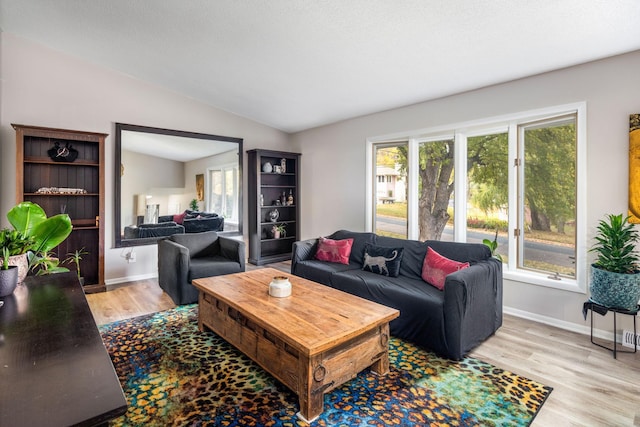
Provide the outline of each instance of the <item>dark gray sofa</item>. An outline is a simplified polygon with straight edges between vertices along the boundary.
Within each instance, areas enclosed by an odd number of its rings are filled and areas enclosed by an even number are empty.
[[[422,242],[379,236],[373,233],[363,233],[341,230],[327,237],[336,240],[354,238],[348,265],[314,260],[318,239],[294,242],[291,270],[293,274],[399,310],[401,315],[390,323],[391,335],[406,339],[446,357],[458,360],[494,333],[502,324],[502,263],[492,257],[487,245],[433,241]],[[389,277],[362,270],[364,251],[366,244],[404,249],[398,277]],[[441,291],[422,280],[421,273],[427,247],[450,259],[470,263],[470,267],[450,274],[446,278],[444,290]]]
[[[160,287],[168,294],[177,305],[194,303],[198,301],[199,291],[190,283],[194,279],[236,273],[245,271],[245,245],[244,241],[222,236],[213,231],[198,233],[176,234],[165,238],[158,241],[158,279]]]

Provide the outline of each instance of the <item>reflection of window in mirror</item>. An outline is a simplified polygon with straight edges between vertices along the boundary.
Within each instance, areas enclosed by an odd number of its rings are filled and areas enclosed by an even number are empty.
[[[229,226],[237,226],[239,211],[238,207],[239,199],[238,164],[228,164],[213,168],[208,168],[208,174],[209,190],[207,194],[207,209],[208,211],[217,213],[225,218],[225,224],[229,224]]]

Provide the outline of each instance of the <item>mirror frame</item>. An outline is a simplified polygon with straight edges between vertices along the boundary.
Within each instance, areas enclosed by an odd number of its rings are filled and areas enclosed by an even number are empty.
[[[220,232],[221,235],[243,235],[243,199],[242,195],[243,181],[243,139],[232,137],[175,130],[120,123],[115,123],[116,132],[115,130],[114,193],[114,248],[130,247],[156,244],[161,237],[155,237],[135,239],[122,239],[121,230],[121,175],[122,153],[122,131],[131,131],[174,136],[214,141],[221,141],[234,143],[238,143],[238,231]]]

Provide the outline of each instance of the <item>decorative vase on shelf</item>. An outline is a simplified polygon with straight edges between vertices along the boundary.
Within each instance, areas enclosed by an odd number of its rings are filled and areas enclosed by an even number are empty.
[[[274,239],[279,239],[280,237],[280,231],[278,227],[274,225],[272,228],[272,235]]]
[[[273,170],[273,168],[270,162],[266,162],[263,166],[263,172],[267,173],[271,173]]]
[[[281,172],[282,174],[286,173],[286,160],[287,159],[283,158],[280,160]]]

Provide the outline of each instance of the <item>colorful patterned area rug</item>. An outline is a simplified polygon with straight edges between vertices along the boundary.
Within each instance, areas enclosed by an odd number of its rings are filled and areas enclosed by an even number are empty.
[[[202,333],[197,330],[197,305],[188,305],[162,312],[100,326],[103,339],[119,377],[129,405],[125,415],[111,422],[110,426],[307,426],[295,415],[299,409],[297,396],[245,356],[212,332]],[[551,392],[551,388],[470,357],[457,362],[438,357],[402,340],[394,338],[390,340],[390,373],[380,377],[366,369],[355,378],[324,396],[324,413],[311,425],[322,426],[526,426],[530,424]]]

